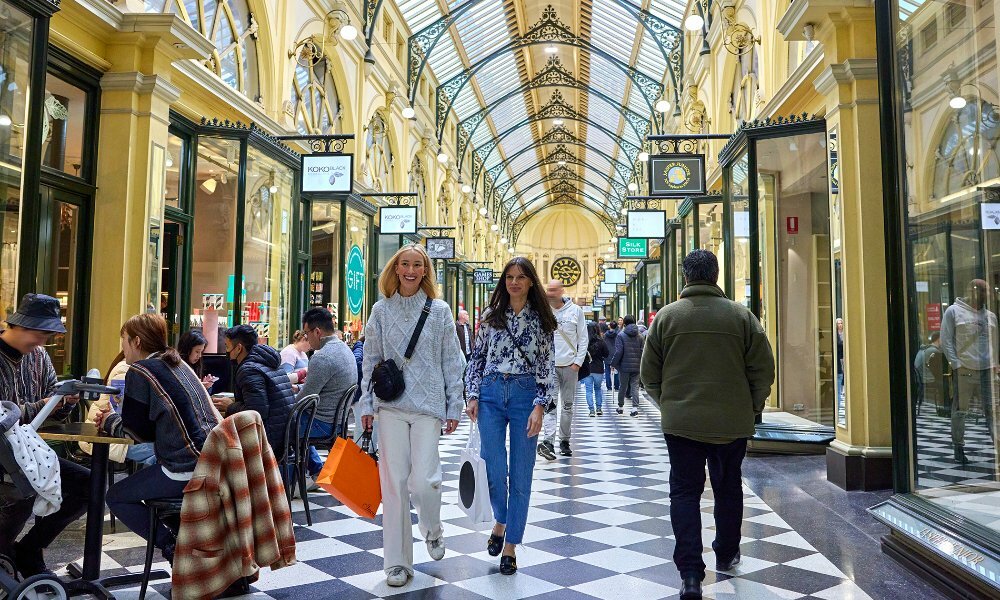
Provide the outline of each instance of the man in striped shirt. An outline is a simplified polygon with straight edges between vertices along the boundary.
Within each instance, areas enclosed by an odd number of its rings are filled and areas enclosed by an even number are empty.
[[[55,371],[44,346],[52,335],[66,332],[60,317],[60,307],[57,299],[39,294],[27,294],[22,300],[17,311],[6,318],[8,328],[0,332],[0,399],[16,403],[21,411],[21,423],[30,423],[46,403],[53,392],[57,383]],[[25,578],[47,571],[42,552],[66,527],[86,512],[89,495],[89,469],[60,458],[62,505],[56,513],[36,519],[33,526],[18,543],[12,543],[31,515],[33,499],[19,500],[12,497],[8,486],[0,486],[0,553],[12,557],[19,572]],[[59,405],[51,414],[50,419],[62,420],[68,418],[79,400],[77,396],[64,396]]]

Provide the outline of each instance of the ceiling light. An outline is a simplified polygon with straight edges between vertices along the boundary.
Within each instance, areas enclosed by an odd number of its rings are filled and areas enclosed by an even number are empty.
[[[648,161],[649,157],[649,153],[645,151],[643,151],[639,153],[638,158],[640,161],[644,162]]]
[[[213,178],[208,179],[200,185],[201,189],[205,191],[209,195],[213,194],[216,190],[218,182]]]
[[[504,237],[502,237],[500,241],[502,245],[503,244],[507,244],[508,240],[508,238]]]
[[[488,211],[486,207],[484,206],[480,208],[479,211],[480,214],[485,216],[486,215]]]
[[[623,215],[628,213],[628,208],[626,207],[627,208],[622,208],[622,211],[621,211]]]
[[[551,44],[547,46],[546,46],[544,51],[548,54],[554,54],[558,52],[558,50],[557,46]]]
[[[638,189],[638,185],[634,182],[630,182],[628,185],[628,190],[631,192],[637,192],[639,188]]]
[[[472,189],[472,187],[471,186],[467,184],[463,184],[461,188],[461,191],[466,194],[467,194],[471,193]]]
[[[665,99],[661,99],[656,102],[655,107],[655,111],[662,113],[667,113],[670,109],[670,102]]]
[[[272,194],[277,194],[278,190],[278,187],[274,185],[273,185],[269,187],[269,192]]]
[[[358,232],[359,230],[360,229],[356,226],[351,226],[350,231],[353,232]]]
[[[605,254],[604,257],[606,260],[610,260],[610,254]]]
[[[407,119],[413,119],[415,116],[415,112],[414,108],[410,106],[405,106],[402,111],[402,116]]]
[[[949,100],[949,106],[954,109],[959,110],[965,108],[967,104],[967,100],[961,95],[956,95]],[[5,123],[0,122],[1,125]],[[6,120],[9,121],[9,118]]]
[[[448,155],[443,152],[442,152],[438,154],[437,158],[438,162],[443,164],[448,162]]]
[[[564,166],[567,164],[565,160],[561,160],[556,163],[560,166]]]
[[[553,124],[557,126],[560,126],[564,124],[564,120],[562,119],[557,119],[559,118],[555,119],[554,118]]]
[[[684,27],[689,31],[693,31],[693,32],[702,30],[704,23],[704,19],[700,15],[696,14],[692,14],[687,17],[684,22]]]
[[[4,114],[0,114],[0,126],[4,127],[8,127],[12,124],[12,120],[10,116]]]
[[[356,38],[358,34],[358,30],[354,25],[350,24],[345,24],[340,29],[340,36],[345,40],[350,41]]]
[[[492,226],[491,224],[491,230],[494,231],[494,232],[499,230],[499,224],[498,226],[495,222]]]

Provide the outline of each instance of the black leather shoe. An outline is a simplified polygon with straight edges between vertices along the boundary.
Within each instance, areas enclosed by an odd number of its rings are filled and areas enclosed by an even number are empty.
[[[702,598],[702,585],[700,579],[697,577],[686,577],[683,581],[680,593],[680,600],[693,600]]]
[[[731,560],[727,561],[717,561],[716,566],[716,571],[729,571],[739,565],[741,560],[741,556],[738,551],[735,556]]]
[[[564,456],[571,457],[573,454],[572,450],[571,450],[569,442],[564,440],[560,444],[560,454]]]
[[[488,541],[487,548],[489,555],[494,557],[499,556],[502,550],[504,539],[504,535],[499,535],[491,534]]]
[[[502,575],[512,575],[516,573],[517,569],[516,557],[512,556],[502,556],[501,558],[499,570]]]
[[[955,461],[963,465],[968,464],[969,461],[964,451],[964,446],[954,445],[954,455]]]

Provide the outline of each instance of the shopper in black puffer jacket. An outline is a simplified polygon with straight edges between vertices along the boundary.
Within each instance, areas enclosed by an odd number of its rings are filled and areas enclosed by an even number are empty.
[[[622,414],[626,397],[631,398],[632,406],[630,415],[634,417],[638,416],[639,398],[639,375],[644,339],[640,334],[634,316],[629,315],[624,317],[623,326],[623,331],[616,339],[616,348],[612,361],[612,366],[618,370],[621,375],[621,384],[618,399],[618,414]]]
[[[280,353],[272,347],[257,343],[257,333],[248,325],[240,325],[225,331],[226,350],[229,357],[239,365],[235,377],[235,399],[215,399],[216,405],[227,417],[243,410],[255,410],[261,415],[268,440],[276,457],[284,456],[286,425],[295,400],[291,382],[286,372],[280,367],[281,361]]]
[[[608,348],[599,331],[597,324],[591,320],[587,326],[589,342],[588,347],[588,355],[589,361],[587,365],[590,374],[582,379],[585,388],[590,417],[603,415],[602,407],[603,403],[603,396],[602,383],[605,371],[605,361],[609,356]]]
[[[603,335],[604,341],[608,351],[608,358],[613,357],[616,346],[616,341],[619,331],[617,322],[612,320],[608,322],[608,329]],[[620,377],[617,371],[616,372],[608,363],[605,370],[605,387],[609,390],[619,390],[620,386]]]

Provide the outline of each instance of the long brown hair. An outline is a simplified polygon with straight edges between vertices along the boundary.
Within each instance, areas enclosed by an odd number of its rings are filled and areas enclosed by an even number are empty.
[[[542,286],[532,262],[523,257],[514,257],[505,266],[502,272],[500,280],[495,289],[490,300],[484,322],[496,329],[503,329],[506,324],[506,311],[510,304],[510,296],[505,284],[507,272],[516,265],[529,278],[531,285],[528,290],[527,304],[539,315],[542,330],[547,333],[555,331],[558,325],[554,315],[541,288]]]
[[[120,333],[128,339],[138,338],[140,347],[143,351],[151,354],[160,353],[159,358],[174,368],[181,364],[181,358],[177,350],[168,346],[167,341],[167,323],[161,315],[150,313],[142,313],[129,318],[122,326]]]
[[[398,290],[400,286],[399,278],[396,272],[397,264],[402,254],[409,251],[414,251],[421,255],[424,262],[425,272],[420,284],[420,289],[424,291],[428,298],[434,299],[437,295],[436,286],[436,275],[433,263],[423,245],[410,243],[401,247],[386,264],[378,280],[379,291],[387,298],[392,297]]]

